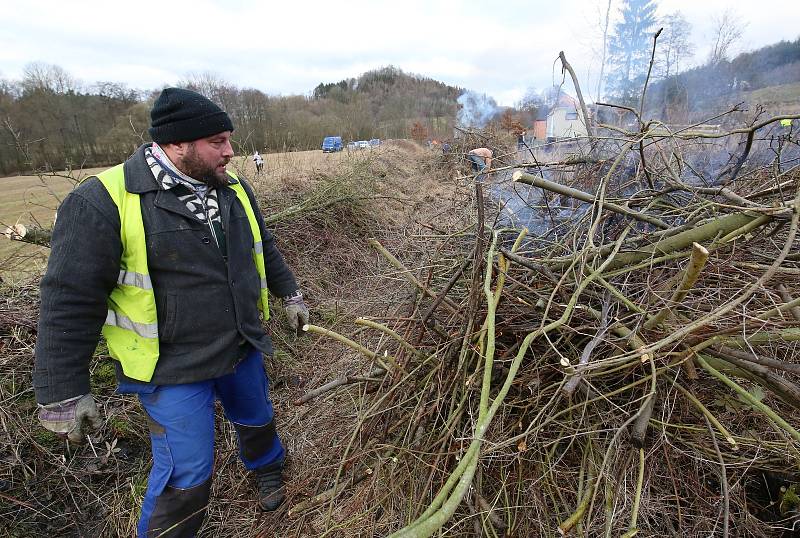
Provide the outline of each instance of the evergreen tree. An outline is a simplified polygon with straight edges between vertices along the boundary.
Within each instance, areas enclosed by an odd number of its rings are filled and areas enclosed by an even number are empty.
[[[652,35],[655,30],[656,22],[656,0],[624,0],[621,9],[622,20],[615,24],[613,33],[610,39],[608,55],[609,71],[607,82],[607,86],[610,96],[625,104],[633,104],[640,90],[637,83],[647,72],[652,44]]]

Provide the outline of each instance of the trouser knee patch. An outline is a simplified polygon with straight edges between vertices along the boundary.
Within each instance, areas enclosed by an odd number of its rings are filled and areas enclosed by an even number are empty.
[[[276,433],[274,421],[270,421],[268,424],[261,426],[249,426],[238,424],[234,425],[239,437],[240,444],[243,457],[247,460],[252,461],[256,460],[268,452],[276,441]]]
[[[145,408],[145,412],[148,428],[151,434],[156,435],[164,435],[166,432],[165,427],[152,418]]]

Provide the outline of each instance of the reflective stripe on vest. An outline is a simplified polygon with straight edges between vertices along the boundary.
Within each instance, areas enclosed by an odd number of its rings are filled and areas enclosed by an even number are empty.
[[[235,192],[246,213],[250,226],[254,241],[253,254],[254,263],[260,280],[260,302],[259,306],[263,314],[265,320],[269,320],[268,291],[265,263],[263,252],[263,246],[260,228],[250,201],[242,185],[234,173],[229,171],[228,174],[238,182],[229,185]]]
[[[124,374],[131,379],[147,382],[151,381],[159,356],[158,323],[155,296],[148,270],[146,242],[139,195],[125,191],[124,166],[120,164],[97,175],[117,207],[120,215],[120,235],[123,248],[117,284],[108,298],[108,311],[102,333],[106,340],[110,355],[121,363]],[[265,319],[269,318],[267,285],[262,240],[257,220],[249,199],[241,183],[229,185],[235,192],[247,215],[254,241],[253,252],[254,263],[261,282],[259,305]],[[229,172],[234,179],[238,179],[234,174]]]

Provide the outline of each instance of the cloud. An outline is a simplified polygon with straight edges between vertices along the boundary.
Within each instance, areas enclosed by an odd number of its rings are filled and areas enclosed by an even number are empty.
[[[333,82],[390,64],[410,72],[494,96],[499,105],[512,105],[529,87],[542,88],[561,81],[560,66],[552,63],[562,49],[580,76],[585,93],[592,93],[597,81],[599,40],[598,16],[605,11],[606,0],[562,0],[558,2],[507,0],[499,4],[486,1],[357,1],[345,3],[315,2],[264,2],[256,0],[209,0],[133,3],[84,0],[78,8],[74,3],[52,0],[30,0],[6,9],[0,25],[0,59],[5,77],[20,78],[24,65],[35,60],[57,64],[88,84],[102,79],[123,82],[135,88],[149,89],[176,82],[190,72],[210,71],[239,86],[255,87],[269,94],[306,94],[321,82]],[[736,7],[749,22],[743,42],[751,48],[799,36],[795,22],[800,19],[800,1],[762,0],[758,5],[744,4]],[[708,39],[711,17],[729,5],[727,0],[660,0],[659,14],[681,10],[693,25],[698,60]]]

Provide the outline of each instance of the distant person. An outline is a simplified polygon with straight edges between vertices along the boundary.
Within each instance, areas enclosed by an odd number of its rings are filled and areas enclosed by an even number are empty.
[[[450,144],[448,141],[444,141],[442,145],[442,152],[443,154],[447,154],[450,152],[451,146],[450,148]]]
[[[308,322],[308,312],[297,284],[265,224],[250,183],[225,169],[234,155],[230,140],[234,127],[229,115],[201,94],[185,89],[165,88],[152,106],[149,134],[154,142],[143,144],[126,162],[86,179],[67,196],[59,208],[47,270],[41,282],[41,304],[32,380],[42,426],[76,443],[85,442],[87,431],[104,424],[90,390],[89,364],[102,332],[115,366],[119,393],[137,395],[149,425],[153,461],[137,527],[137,537],[195,536],[203,524],[211,491],[214,460],[215,403],[218,399],[237,434],[240,460],[254,473],[261,510],[276,510],[286,497],[282,476],[286,451],[276,431],[262,356],[273,354],[273,343],[262,322],[269,318],[269,293],[281,299],[292,330]]]
[[[517,142],[518,150],[523,150],[526,146],[525,139],[526,131],[522,131],[518,133],[518,137]]]
[[[263,168],[263,159],[257,150],[253,154],[252,158],[255,164],[257,173],[261,173]]]
[[[490,169],[493,156],[492,150],[482,147],[469,151],[468,156],[469,159],[472,163],[472,169],[476,172],[483,172]]]

